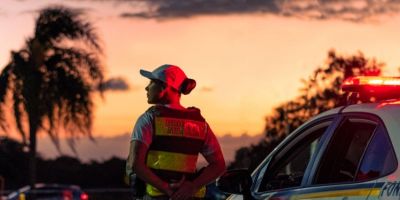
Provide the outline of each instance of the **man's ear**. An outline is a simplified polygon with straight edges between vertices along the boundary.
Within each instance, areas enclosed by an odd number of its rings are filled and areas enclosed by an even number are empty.
[[[160,91],[161,96],[165,97],[163,96],[167,95],[168,91],[169,93],[168,89],[169,90],[168,86],[164,85],[162,87],[161,93]]]
[[[165,88],[163,88],[159,94],[160,99],[160,103],[166,104],[169,103],[169,93],[168,95],[169,91],[169,88],[167,87]]]

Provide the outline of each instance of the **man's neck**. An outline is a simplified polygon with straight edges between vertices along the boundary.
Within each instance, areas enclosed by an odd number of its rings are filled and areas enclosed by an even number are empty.
[[[180,109],[181,110],[186,108],[184,107],[179,103],[171,103],[169,104],[164,104],[164,106],[165,106],[172,109],[178,109],[179,110]]]

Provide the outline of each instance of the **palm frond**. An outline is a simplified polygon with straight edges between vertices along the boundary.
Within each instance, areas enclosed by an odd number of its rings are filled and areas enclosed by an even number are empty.
[[[11,71],[12,64],[10,63],[1,71],[0,78],[0,103],[3,104],[5,103],[7,92],[9,89],[9,79]]]
[[[67,141],[68,146],[69,146],[73,153],[76,157],[79,157],[78,153],[75,147],[75,140],[71,138],[68,138]]]
[[[81,73],[76,73],[76,71],[71,70],[69,65],[73,62],[68,59],[62,59],[58,64],[51,67],[55,68],[48,72],[50,77],[43,91],[45,91],[50,94],[44,97],[42,101],[45,104],[49,104],[54,105],[47,107],[45,112],[49,121],[58,121],[58,123],[50,124],[50,129],[54,129],[59,127],[59,123],[63,121],[63,127],[68,131],[65,131],[73,137],[77,134],[91,135],[90,131],[92,124],[92,110],[93,104],[91,98],[92,91],[90,85],[86,82]]]
[[[82,18],[82,10],[66,8],[62,6],[53,6],[42,9],[38,18],[36,21],[35,38],[38,38],[40,42],[44,44],[53,43],[57,43],[64,39],[77,40],[81,40],[86,43],[91,47],[99,52],[103,51],[99,42],[99,38],[95,32],[91,24]]]
[[[26,132],[23,126],[23,121],[25,120],[24,113],[24,101],[22,95],[21,97],[22,84],[17,82],[14,86],[13,91],[13,100],[14,102],[13,107],[14,113],[14,117],[17,127],[19,133],[20,133],[23,140],[23,144],[26,144],[26,140],[27,136]]]
[[[59,124],[58,122],[59,120],[57,115],[53,114],[57,112],[58,108],[56,107],[61,103],[56,101],[57,102],[52,103],[48,101],[45,100],[45,97],[43,103],[44,103],[46,108],[42,111],[44,114],[45,118],[44,123],[40,124],[40,128],[46,132],[49,136],[52,142],[55,146],[57,151],[61,154],[61,148],[59,139],[58,135],[59,129]],[[54,99],[54,97],[50,97],[50,99]]]
[[[89,53],[81,49],[75,48],[66,48],[54,47],[54,54],[52,58],[49,58],[49,61],[54,61],[58,63],[61,62],[65,62],[64,66],[74,73],[78,73],[83,74],[83,77],[88,81],[98,86],[102,84],[104,80],[103,71],[104,71],[101,65],[99,60],[95,54]],[[48,68],[53,63],[49,63]]]
[[[0,78],[0,127],[3,131],[7,131],[8,129],[9,128],[4,115],[4,107],[6,103],[7,94],[10,89],[9,79],[10,77],[12,65],[12,63],[10,63],[1,71]]]
[[[26,70],[28,65],[29,53],[24,49],[19,51],[11,53],[12,57],[11,56],[10,68],[9,87],[11,91],[13,103],[14,118],[15,120],[18,132],[22,136],[23,144],[27,144],[27,134],[23,126],[24,119],[26,121],[25,114],[25,109],[24,105],[25,101],[23,96],[24,82],[27,73]]]

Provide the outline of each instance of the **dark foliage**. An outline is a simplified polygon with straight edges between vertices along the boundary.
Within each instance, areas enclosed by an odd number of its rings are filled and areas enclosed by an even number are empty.
[[[345,104],[346,96],[341,92],[340,87],[345,78],[358,75],[379,75],[384,64],[378,62],[374,59],[365,58],[363,54],[359,52],[355,55],[351,56],[343,56],[337,55],[335,50],[328,51],[328,56],[324,65],[318,67],[307,80],[302,80],[303,86],[300,90],[300,95],[296,98],[290,101],[284,103],[274,109],[274,113],[266,118],[266,124],[264,132],[265,138],[256,145],[241,148],[236,153],[235,160],[228,168],[248,168],[251,170],[255,169],[262,160],[290,133],[312,117],[322,112]]]
[[[16,188],[22,185],[27,185],[28,167],[28,154],[24,150],[24,146],[20,143],[16,141],[5,138],[0,138],[0,176],[4,177],[5,183],[5,189]]]
[[[76,184],[84,188],[120,188],[127,187],[124,181],[125,171],[124,173],[125,160],[114,157],[102,162],[93,161],[89,163],[81,163],[78,159],[67,156],[62,156],[52,160],[43,160],[38,163],[38,182],[53,183]]]
[[[125,167],[125,160],[117,158],[111,158],[102,162],[93,161],[89,163],[81,163],[81,161],[75,158],[67,156],[62,156],[55,159],[46,160],[39,156],[37,157],[37,178],[38,182],[47,183],[73,184],[78,185],[85,189],[96,188],[125,188],[128,186],[124,183]],[[5,180],[5,190],[14,190],[19,188],[28,184],[28,153],[24,150],[24,146],[20,143],[11,139],[5,138],[0,138],[0,174]]]

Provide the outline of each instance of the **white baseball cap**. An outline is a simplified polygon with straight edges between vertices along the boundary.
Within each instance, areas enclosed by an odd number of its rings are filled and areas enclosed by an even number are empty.
[[[141,75],[147,78],[152,79],[160,80],[161,81],[172,87],[178,91],[180,91],[182,83],[188,78],[187,77],[183,70],[181,69],[177,66],[168,64],[165,64],[161,66],[152,71],[152,72],[141,69],[140,72]]]

